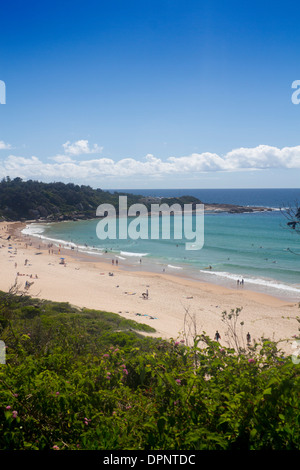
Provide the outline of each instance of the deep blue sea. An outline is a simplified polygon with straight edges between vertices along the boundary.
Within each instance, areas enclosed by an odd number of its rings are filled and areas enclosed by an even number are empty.
[[[159,197],[178,197],[186,195],[197,197],[197,198],[206,203],[221,203],[234,204],[246,206],[255,206],[283,208],[292,205],[296,202],[300,203],[300,189],[145,189],[124,189],[122,191],[134,194]]]
[[[247,206],[255,205],[277,209],[271,212],[234,214],[225,213],[217,214],[204,214],[204,247],[200,250],[185,250],[185,239],[179,240],[172,237],[175,218],[171,218],[171,239],[132,239],[99,240],[96,233],[98,219],[83,221],[43,224],[32,224],[25,231],[40,237],[46,243],[51,242],[94,255],[95,259],[117,259],[120,266],[131,269],[170,273],[199,280],[235,287],[238,280],[244,279],[244,288],[275,295],[282,298],[300,301],[300,235],[286,226],[287,220],[280,209],[300,203],[300,189],[174,189],[132,190],[128,189],[121,191],[148,196],[167,197],[187,195],[196,196],[204,203],[226,203]],[[128,218],[128,225],[134,219]]]

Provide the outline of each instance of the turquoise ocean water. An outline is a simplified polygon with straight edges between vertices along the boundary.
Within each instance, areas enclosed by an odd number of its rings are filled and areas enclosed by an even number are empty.
[[[118,259],[119,265],[126,269],[148,270],[173,274],[232,287],[236,287],[238,279],[244,279],[244,288],[266,293],[290,300],[300,301],[300,235],[286,227],[287,220],[279,209],[300,202],[300,189],[230,190],[198,190],[194,189],[176,190],[155,190],[125,190],[129,192],[151,196],[170,196],[193,195],[205,202],[221,202],[245,205],[256,205],[274,208],[273,212],[234,214],[225,213],[219,214],[204,214],[204,247],[200,250],[185,250],[185,244],[187,240],[175,238],[173,228],[174,218],[170,219],[170,239],[151,240],[150,235],[148,239],[101,240],[97,237],[96,230],[99,219],[94,220],[45,224],[32,224],[26,228],[25,232],[39,237],[45,243],[61,244],[67,248],[93,255],[95,260]],[[132,222],[133,218],[128,218],[128,225]]]

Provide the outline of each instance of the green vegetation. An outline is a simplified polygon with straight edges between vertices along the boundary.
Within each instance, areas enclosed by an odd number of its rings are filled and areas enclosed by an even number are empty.
[[[104,203],[111,204],[118,210],[119,196],[126,195],[129,206],[135,203],[144,203],[149,209],[151,203],[141,196],[131,194],[105,191],[98,189],[94,189],[89,186],[82,185],[80,186],[72,183],[66,184],[61,182],[47,183],[29,180],[30,181],[24,181],[20,178],[11,179],[7,177],[0,182],[0,218],[11,221],[22,220],[30,220],[43,218],[49,221],[56,220],[76,219],[85,218],[92,218],[96,217],[96,210],[99,205]],[[172,204],[175,202],[181,205],[189,203],[200,203],[199,199],[189,196],[185,196],[178,198],[164,198],[158,201],[162,203],[166,202]]]
[[[194,345],[190,347],[179,341],[165,341],[142,334],[154,331],[148,327],[107,312],[75,308],[66,303],[54,303],[11,293],[0,293],[0,338],[6,345],[6,364],[0,364],[0,449],[29,450],[65,449],[112,450],[174,450],[221,449],[232,450],[255,449],[300,449],[299,376],[299,364],[294,364],[290,357],[284,357],[273,342],[267,341],[241,351],[222,347],[204,334],[196,337]],[[231,321],[234,311],[225,320]]]
[[[58,220],[62,220],[68,218],[78,218],[82,217],[87,218],[95,217],[97,206],[105,202],[114,205],[118,203],[118,194],[91,188],[90,186],[76,185],[72,183],[66,184],[60,182],[46,183],[31,180],[23,182],[21,178],[11,179],[8,177],[0,182],[0,215],[8,220],[32,219],[45,218]],[[131,204],[139,201],[140,196],[128,195],[128,202]]]

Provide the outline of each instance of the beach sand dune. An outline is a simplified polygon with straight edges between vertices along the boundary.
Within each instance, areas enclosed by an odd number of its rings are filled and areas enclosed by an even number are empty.
[[[175,339],[180,338],[186,326],[185,321],[187,311],[193,319],[200,335],[203,331],[213,339],[217,329],[221,336],[220,343],[227,347],[226,326],[222,320],[222,312],[242,307],[238,323],[243,322],[243,327],[238,328],[242,341],[246,342],[246,333],[250,332],[252,340],[258,340],[262,337],[278,340],[288,339],[289,343],[279,344],[287,353],[292,354],[291,344],[298,332],[299,324],[296,318],[300,313],[298,303],[285,301],[278,298],[244,289],[231,289],[212,284],[199,282],[164,273],[160,274],[140,271],[123,270],[121,259],[117,266],[71,250],[59,250],[56,246],[49,250],[47,243],[36,238],[22,235],[21,230],[24,224],[1,222],[0,227],[0,258],[1,262],[0,279],[0,290],[6,291],[17,281],[20,289],[24,289],[26,282],[31,284],[27,291],[29,295],[43,299],[67,302],[76,306],[113,312],[136,321],[148,324],[156,329],[156,336]]]

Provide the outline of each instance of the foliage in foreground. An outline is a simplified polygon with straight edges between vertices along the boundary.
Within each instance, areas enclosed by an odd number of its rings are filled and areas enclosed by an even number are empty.
[[[188,347],[182,342],[173,340],[169,342],[139,335],[138,328],[148,328],[106,312],[74,309],[70,305],[39,301],[26,297],[0,293],[0,339],[6,343],[6,364],[0,365],[0,449],[28,449],[32,450],[59,449],[92,449],[176,450],[227,449],[232,450],[255,449],[300,449],[299,376],[299,365],[281,354],[274,343],[267,341],[237,354],[234,349],[226,349],[204,335],[196,337],[193,347]]]

